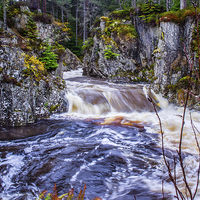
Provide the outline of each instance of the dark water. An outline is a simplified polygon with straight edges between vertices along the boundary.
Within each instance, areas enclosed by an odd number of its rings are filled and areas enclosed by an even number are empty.
[[[160,168],[160,159],[161,153],[160,149],[156,147],[157,135],[144,132],[138,132],[137,128],[109,125],[98,125],[93,121],[54,120],[49,120],[41,121],[34,125],[26,127],[28,133],[36,134],[40,133],[40,135],[33,136],[28,138],[2,141],[0,143],[0,155],[1,159],[0,168],[0,172],[1,176],[0,181],[1,186],[0,191],[2,199],[34,199],[39,192],[46,190],[51,190],[56,182],[59,194],[67,193],[69,189],[73,187],[76,193],[83,188],[84,183],[86,183],[86,199],[91,199],[97,196],[106,199],[134,199],[134,195],[139,199],[161,199],[162,196],[161,191],[156,192],[150,190],[148,183],[157,180],[155,184],[161,184],[163,173]],[[27,132],[18,128],[15,132],[19,131],[22,137],[24,137],[23,132]],[[0,135],[5,132],[5,130],[1,130]]]
[[[164,187],[165,199],[174,199],[174,190],[169,180],[163,161],[160,142],[159,125],[157,117],[153,111],[152,106],[146,99],[144,87],[140,85],[113,84],[80,76],[80,72],[74,74],[71,72],[65,75],[68,90],[66,96],[69,102],[69,112],[51,116],[50,119],[38,121],[37,123],[23,127],[0,128],[0,197],[4,200],[32,200],[37,198],[40,193],[45,190],[52,192],[55,183],[57,184],[58,194],[60,195],[68,192],[70,188],[74,188],[76,195],[83,189],[85,183],[87,187],[85,197],[86,200],[90,200],[96,197],[99,197],[105,200],[148,200],[163,199],[162,188],[162,180],[165,180]],[[166,101],[157,99],[156,102],[159,107],[162,103],[163,109],[159,112],[163,125],[163,129],[165,133],[165,140],[167,159],[171,160],[179,142],[180,116],[181,112],[173,107],[166,107]],[[183,150],[189,154],[185,157],[189,167],[187,169],[191,182],[189,183],[195,183],[196,179],[195,175],[198,168],[197,156],[191,156],[196,153],[195,147],[195,140],[192,136],[189,117],[187,117],[185,125],[187,131],[184,134]],[[194,122],[198,125],[200,117],[200,113],[193,113],[194,118]],[[182,176],[180,175],[177,179],[181,184]],[[177,165],[177,174],[179,175],[180,167]]]

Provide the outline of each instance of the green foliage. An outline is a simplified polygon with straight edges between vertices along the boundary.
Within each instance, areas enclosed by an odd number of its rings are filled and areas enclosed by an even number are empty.
[[[23,28],[19,28],[21,29],[18,29],[19,34],[24,37],[28,35],[28,30]]]
[[[142,13],[143,14],[139,16],[142,17],[145,22],[149,24],[154,25],[156,24],[156,19],[157,19],[159,14],[165,11],[165,9],[162,5],[156,4],[151,0],[149,1],[148,2],[144,4],[140,4],[140,8]]]
[[[173,5],[170,9],[170,11],[176,11],[180,10],[180,0],[174,0],[174,4]]]
[[[30,18],[29,16],[29,19],[26,25],[27,29],[26,29],[28,33],[27,32],[27,36],[29,43],[29,45],[34,48],[37,48],[39,40],[38,41],[37,34],[36,30],[37,28],[36,24],[31,16]]]
[[[108,48],[104,50],[104,57],[107,59],[114,59],[121,54],[114,53],[112,50],[112,46],[108,45],[107,47]]]
[[[58,61],[58,55],[51,51],[52,49],[52,47],[50,46],[48,47],[47,47],[45,52],[44,52],[42,57],[39,58],[40,61],[45,64],[45,68],[48,70],[52,70],[57,68],[58,66],[57,59]]]
[[[119,36],[124,38],[125,36],[126,40],[127,40],[138,37],[138,35],[136,31],[134,26],[131,24],[124,24],[125,20],[114,20],[108,19],[106,23],[106,27],[104,31],[105,31],[105,35],[109,36],[112,34],[110,33],[115,33]]]
[[[56,104],[58,105],[51,105],[50,109],[48,110],[51,112],[55,111],[60,105],[61,104]]]
[[[188,15],[189,16],[195,17],[195,11],[194,7],[190,7],[188,8],[176,11],[171,11],[162,13],[160,16],[159,22],[163,22],[162,21],[166,22],[171,21],[177,23],[183,23]],[[197,12],[200,13],[200,8],[199,9],[198,7]]]
[[[69,50],[77,56],[77,57],[81,58],[83,57],[82,50],[82,38],[78,36],[77,41],[77,46],[76,43],[76,26],[75,21],[71,21],[69,24],[70,31],[69,31],[68,35],[70,39],[67,41],[63,41],[59,43],[61,44],[66,48],[71,49]]]
[[[93,38],[88,38],[84,43],[83,47],[82,45],[82,50],[85,51],[89,50],[93,45]]]
[[[65,51],[65,49],[62,45],[57,42],[55,42],[56,43],[52,46],[51,46],[53,51],[54,49],[55,51],[55,52],[58,56],[62,55]]]
[[[124,10],[118,10],[114,11],[109,14],[109,17],[113,19],[123,19],[130,20],[130,9],[126,9]]]

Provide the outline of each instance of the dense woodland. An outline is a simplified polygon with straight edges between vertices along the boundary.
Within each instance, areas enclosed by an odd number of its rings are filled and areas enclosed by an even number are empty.
[[[149,1],[141,0],[80,0],[32,0],[22,1],[8,0],[4,0],[0,2],[0,19],[4,21],[4,29],[5,29],[12,24],[7,16],[9,16],[9,10],[15,3],[15,7],[22,5],[27,5],[35,14],[39,10],[41,11],[43,20],[48,22],[48,15],[54,16],[55,19],[63,23],[65,22],[70,30],[68,34],[70,41],[61,44],[68,48],[79,57],[82,58],[81,52],[81,48],[83,44],[91,35],[93,31],[93,27],[95,23],[98,23],[99,18],[102,16],[107,16],[111,12],[117,10],[130,10],[131,6],[133,8],[143,5]],[[167,11],[175,11],[186,8],[192,4],[188,1],[184,0],[156,0],[158,1],[151,2],[160,5],[160,10],[162,7],[162,12]],[[194,2],[198,4],[200,2]]]

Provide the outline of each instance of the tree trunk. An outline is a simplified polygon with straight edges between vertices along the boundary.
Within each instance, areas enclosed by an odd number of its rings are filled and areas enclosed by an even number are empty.
[[[186,0],[180,0],[180,9],[183,9],[187,7],[187,5]]]
[[[7,29],[7,0],[4,0],[3,3],[3,30],[6,31]]]
[[[78,0],[77,0],[76,4],[77,2],[76,9],[76,47],[77,45],[78,31]]]
[[[119,6],[120,6],[120,10],[122,10],[121,4],[121,0],[118,0]]]
[[[55,3],[53,1],[52,3],[52,14],[54,18],[55,16],[55,12],[54,7]]]
[[[66,12],[66,20],[68,23],[68,5],[66,5],[65,14]]]
[[[46,13],[46,0],[43,0],[43,13]]]
[[[83,11],[84,9],[84,25],[83,38],[83,44],[85,42],[86,34],[86,4],[85,6],[86,2],[85,1],[87,0],[84,0]]]
[[[40,8],[40,0],[38,0],[38,11]]]
[[[59,10],[58,4],[56,4],[57,10],[56,15],[56,19],[58,19],[58,8]]]
[[[134,7],[135,9],[136,5],[136,0],[132,0],[131,3],[132,3],[132,7]]]
[[[62,24],[64,21],[64,12],[61,6],[61,18]]]
[[[166,0],[166,10],[168,13],[169,9],[169,0]]]

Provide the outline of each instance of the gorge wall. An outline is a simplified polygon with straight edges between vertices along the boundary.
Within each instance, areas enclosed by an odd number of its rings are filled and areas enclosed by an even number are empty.
[[[193,32],[195,25],[194,19],[191,17],[186,17],[185,22],[180,24],[172,22],[159,22],[161,23],[153,26],[145,23],[143,19],[135,15],[132,19],[132,21],[128,20],[121,20],[121,26],[133,24],[137,32],[136,37],[128,37],[124,34],[116,34],[115,29],[110,28],[112,26],[119,26],[119,21],[116,25],[113,23],[108,27],[112,30],[110,35],[108,37],[108,28],[106,27],[107,19],[103,17],[101,19],[100,26],[101,34],[97,32],[93,39],[93,43],[91,50],[87,51],[83,61],[84,73],[90,76],[98,76],[102,78],[107,78],[111,81],[116,82],[145,82],[150,83],[154,91],[162,93],[162,95],[167,97],[174,103],[178,103],[178,90],[175,93],[170,90],[170,86],[177,84],[180,79],[188,74],[189,68],[185,52],[191,59],[193,54],[192,49]],[[111,58],[106,58],[105,53],[108,49],[108,45],[112,46],[111,51],[118,54],[118,55]],[[197,63],[194,57],[195,67]],[[194,88],[193,93],[197,94]]]

